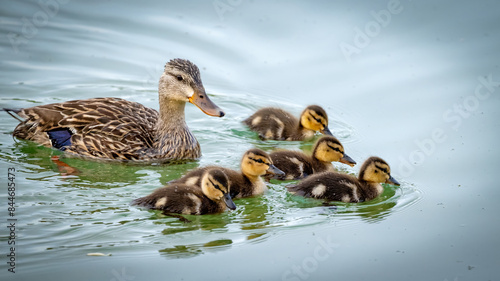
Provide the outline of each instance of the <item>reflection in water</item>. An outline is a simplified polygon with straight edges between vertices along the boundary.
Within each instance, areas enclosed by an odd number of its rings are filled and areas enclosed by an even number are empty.
[[[179,245],[172,247],[159,250],[160,254],[166,257],[171,258],[187,258],[202,254],[208,252],[217,252],[231,248],[232,240],[228,239],[222,239],[220,240],[216,240],[201,244],[183,245]]]

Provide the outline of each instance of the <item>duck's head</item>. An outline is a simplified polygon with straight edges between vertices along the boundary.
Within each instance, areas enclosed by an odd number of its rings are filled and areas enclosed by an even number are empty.
[[[198,67],[190,61],[182,59],[174,59],[165,64],[164,72],[161,76],[159,86],[160,104],[168,101],[189,102],[195,105],[206,114],[212,116],[221,117],[226,114],[216,105],[211,101],[206,93],[202,83]]]
[[[332,134],[328,127],[328,117],[326,111],[321,107],[317,105],[310,105],[303,111],[300,117],[300,122],[303,127],[307,129],[320,132],[325,135],[332,135]]]
[[[360,169],[359,179],[369,182],[376,183],[387,183],[392,184],[398,186],[401,184],[390,175],[391,170],[389,166],[382,158],[372,156],[366,160],[363,164]]]
[[[340,162],[348,165],[352,167],[357,163],[344,152],[344,148],[338,139],[332,136],[322,136],[316,143],[313,149],[313,154],[315,158],[321,161],[326,162]]]
[[[241,169],[242,173],[248,176],[255,177],[261,176],[266,174],[266,173],[270,174],[279,175],[284,175],[284,172],[274,166],[270,156],[265,152],[259,149],[251,149],[246,151],[242,158],[241,165]]]
[[[218,169],[208,169],[204,174],[201,181],[201,185],[203,193],[210,199],[217,202],[218,201],[223,200],[228,208],[235,211],[236,206],[232,200],[230,193],[230,186],[228,178],[224,172]]]

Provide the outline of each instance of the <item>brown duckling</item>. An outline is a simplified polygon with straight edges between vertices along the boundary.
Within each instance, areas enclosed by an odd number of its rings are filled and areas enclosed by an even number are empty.
[[[259,149],[250,149],[244,153],[240,164],[241,172],[226,168],[211,166],[196,169],[189,172],[181,178],[171,182],[174,183],[182,183],[190,185],[199,185],[202,175],[207,170],[216,168],[222,170],[228,177],[231,187],[230,194],[232,198],[239,198],[259,195],[267,191],[267,186],[261,177],[267,173],[276,174],[283,174],[283,172],[274,166],[270,156],[265,152]]]
[[[313,174],[330,170],[336,171],[331,162],[339,162],[350,165],[352,167],[357,163],[350,157],[344,153],[344,148],[338,139],[332,136],[323,136],[318,140],[314,146],[311,157],[300,151],[283,150],[270,153],[271,158],[275,166],[284,172],[284,175],[275,175],[271,178],[282,180],[294,180],[301,179]]]
[[[399,186],[399,182],[394,179],[390,174],[390,167],[384,160],[378,157],[370,157],[361,166],[358,178],[350,175],[333,172],[325,172],[313,175],[303,180],[296,184],[287,187],[290,192],[297,195],[319,199],[325,199],[329,201],[335,201],[350,202],[354,203],[372,200],[382,194],[383,188],[380,183],[387,183]]]
[[[132,204],[159,210],[163,210],[168,213],[173,213],[197,215],[219,213],[224,211],[227,207],[232,210],[237,209],[230,196],[230,184],[227,176],[220,169],[208,169],[204,171],[201,180],[201,186],[190,184],[178,183],[174,183],[156,190],[149,195],[141,198],[135,199]]]
[[[269,107],[260,109],[251,116],[243,121],[251,130],[256,131],[261,139],[268,140],[281,140],[294,141],[309,140],[313,138],[314,134],[318,131],[326,135],[332,135],[328,127],[328,118],[326,112],[322,107],[315,105],[310,105],[300,114],[300,121],[288,112],[278,108]]]

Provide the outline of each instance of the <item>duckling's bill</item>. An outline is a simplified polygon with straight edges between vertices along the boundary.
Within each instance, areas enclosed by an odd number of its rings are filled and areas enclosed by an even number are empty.
[[[236,206],[231,197],[229,193],[225,193],[224,196],[224,201],[226,205],[229,209],[234,210],[236,209]]]
[[[330,130],[326,125],[325,128],[321,131],[320,132],[325,135],[333,136],[333,135]]]
[[[391,184],[398,186],[400,186],[400,184],[396,179],[391,176],[390,176],[388,180],[387,179],[386,183]]]
[[[285,175],[285,173],[272,164],[270,164],[269,167],[266,172],[268,173],[266,174],[281,175]]]
[[[342,158],[341,157],[340,162],[348,165],[352,167],[353,167],[357,164],[351,157],[346,154],[344,154]]]
[[[225,114],[217,105],[210,100],[208,96],[204,90],[197,90],[199,91],[195,91],[193,95],[189,98],[189,102],[195,105],[206,114],[210,116],[221,117],[223,117]]]

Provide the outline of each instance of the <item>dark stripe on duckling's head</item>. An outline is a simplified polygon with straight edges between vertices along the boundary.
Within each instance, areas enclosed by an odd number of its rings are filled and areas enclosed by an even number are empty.
[[[366,160],[360,168],[359,179],[367,181],[383,183],[388,183],[396,185],[400,184],[391,176],[391,172],[390,167],[384,160],[378,157],[372,156]]]
[[[247,150],[244,155],[244,157],[246,156],[250,158],[254,158],[252,160],[256,161],[261,160],[260,163],[265,162],[266,164],[270,162],[271,162],[269,154],[264,151],[260,149],[255,148],[253,149]],[[263,161],[263,159],[268,159],[268,161]]]
[[[283,172],[274,166],[272,160],[268,153],[267,153],[262,150],[254,148],[249,150],[244,154],[242,158],[241,167],[242,173],[248,176],[256,177],[264,175],[268,172],[274,174],[284,174]]]
[[[328,117],[326,111],[321,107],[317,105],[309,105],[305,110],[305,111],[309,110],[314,112],[317,116],[312,116],[316,119],[317,117],[321,117],[327,120],[328,120]]]
[[[307,129],[320,132],[323,134],[332,136],[332,134],[328,127],[328,118],[327,114],[325,110],[319,106],[315,105],[309,105],[302,113],[300,119],[300,126]]]
[[[313,149],[313,157],[323,162],[340,162],[351,166],[352,168],[356,163],[354,160],[345,154],[344,149],[342,145],[338,139],[332,136],[324,136],[317,141]]]
[[[208,176],[208,180],[211,185],[215,188],[219,190],[224,193],[229,193],[229,181],[225,173],[222,171],[218,169],[212,169],[208,171],[207,170]]]
[[[344,152],[343,146],[342,145],[338,139],[332,136],[324,136],[319,139],[318,140],[314,146],[313,151],[313,156],[323,142],[324,143],[325,143],[327,147],[328,147],[331,149],[343,154]]]

